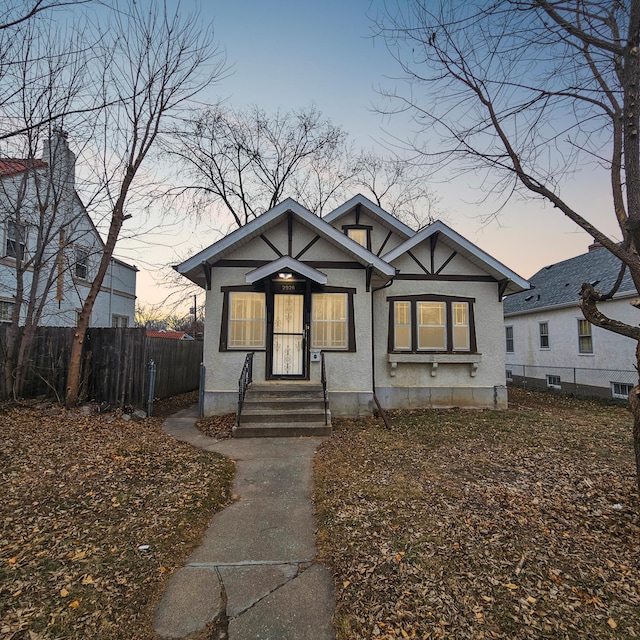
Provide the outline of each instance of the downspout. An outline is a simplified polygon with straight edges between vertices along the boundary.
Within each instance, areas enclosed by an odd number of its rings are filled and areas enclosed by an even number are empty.
[[[380,403],[376,393],[376,377],[375,354],[375,324],[374,301],[374,295],[376,292],[387,288],[393,284],[393,278],[392,278],[380,287],[371,289],[371,360],[372,382],[372,388],[373,398],[379,413],[384,423],[387,430],[391,430],[391,425],[387,415]],[[372,264],[368,266],[372,269]]]

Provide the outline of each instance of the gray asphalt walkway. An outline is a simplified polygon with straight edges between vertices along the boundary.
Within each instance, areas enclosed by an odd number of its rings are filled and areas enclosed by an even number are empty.
[[[236,461],[236,475],[233,486],[237,501],[213,517],[201,545],[192,553],[185,566],[174,573],[155,612],[154,629],[163,638],[184,638],[207,627],[216,618],[228,621],[228,640],[330,640],[334,638],[332,619],[335,605],[330,573],[315,560],[315,522],[311,498],[313,457],[323,438],[253,438],[216,441],[201,434],[195,427],[196,407],[176,413],[164,422],[164,429],[172,436],[207,450],[220,452]]]

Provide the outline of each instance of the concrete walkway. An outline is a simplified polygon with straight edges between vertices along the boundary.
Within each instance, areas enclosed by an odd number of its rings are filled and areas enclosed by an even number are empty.
[[[232,489],[238,500],[213,517],[202,543],[189,558],[185,567],[175,572],[155,612],[154,629],[163,638],[184,638],[205,628],[217,618],[228,624],[228,634],[214,636],[231,640],[330,640],[334,638],[332,618],[335,607],[332,580],[328,571],[315,561],[315,522],[311,498],[313,457],[323,438],[253,438],[216,441],[203,435],[195,427],[196,407],[176,413],[164,422],[164,429],[170,435],[204,449],[221,453],[236,461],[236,474]]]

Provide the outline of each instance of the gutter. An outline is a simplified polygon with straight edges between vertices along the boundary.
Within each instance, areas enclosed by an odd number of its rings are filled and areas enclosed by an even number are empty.
[[[504,313],[504,318],[512,317],[537,313],[540,312],[557,310],[571,308],[580,306],[580,300],[578,299],[572,302],[559,303],[555,305],[549,305],[536,307],[526,310],[517,311],[506,313]],[[612,299],[603,302],[605,303],[636,297],[638,296],[638,292],[632,291],[626,291],[615,295]]]
[[[375,355],[375,337],[374,298],[374,294],[378,291],[385,289],[392,285],[394,279],[393,277],[380,287],[371,289],[371,360],[372,382],[372,392],[374,401],[387,430],[391,430],[391,424],[385,411],[380,403],[376,393],[376,378]]]

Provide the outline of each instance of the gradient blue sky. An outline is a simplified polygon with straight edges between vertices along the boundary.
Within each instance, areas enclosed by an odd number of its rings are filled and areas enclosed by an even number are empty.
[[[384,0],[228,0],[224,2],[208,2],[199,4],[202,20],[213,21],[215,38],[226,51],[231,74],[200,97],[212,103],[222,98],[235,107],[244,107],[255,103],[268,111],[296,109],[315,103],[325,116],[345,129],[358,146],[371,147],[394,136],[403,138],[410,132],[407,119],[384,120],[373,108],[380,100],[377,88],[394,86],[400,71],[382,41],[373,39],[371,18]],[[492,202],[477,206],[482,194],[471,188],[472,178],[468,177],[450,181],[441,177],[431,185],[441,198],[447,224],[524,277],[530,277],[538,268],[585,252],[592,239],[557,211],[538,202],[512,201],[496,221],[484,224],[479,217],[492,211]],[[615,235],[607,180],[590,168],[562,186],[562,195],[596,224]],[[194,252],[216,240],[217,236],[206,237],[195,221],[172,262],[179,262],[192,245]],[[139,298],[142,305],[159,301],[161,294],[144,269],[139,275]],[[136,263],[135,253],[123,243],[121,253],[125,259]],[[198,6],[193,0],[182,0],[185,11]]]

